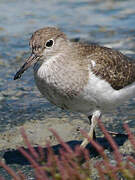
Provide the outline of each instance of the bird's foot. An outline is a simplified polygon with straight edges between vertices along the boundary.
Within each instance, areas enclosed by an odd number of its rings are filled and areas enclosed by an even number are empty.
[[[89,138],[91,139],[95,139],[96,138],[94,128],[95,130],[96,124],[97,126],[97,121],[101,116],[101,112],[99,111],[95,111],[93,114],[92,118],[91,119],[91,123],[90,130],[88,134],[88,136],[89,137],[84,139],[80,146],[84,148],[86,147],[89,142],[88,138]]]

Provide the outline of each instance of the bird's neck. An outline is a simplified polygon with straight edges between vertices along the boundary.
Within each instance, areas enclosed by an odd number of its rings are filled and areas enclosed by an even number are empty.
[[[34,73],[36,82],[38,87],[40,88],[40,86],[47,86],[53,89],[54,88],[59,89],[59,91],[61,91],[65,93],[75,94],[79,92],[84,86],[87,82],[88,81],[87,76],[88,78],[88,72],[87,68],[84,68],[74,61],[72,61],[70,55],[68,56],[65,54],[58,54],[45,61],[41,64],[41,65],[37,63],[34,68]]]
[[[55,55],[47,59],[45,59],[41,61],[40,60],[35,64],[33,70],[34,68],[34,74],[38,74],[36,75],[42,79],[44,79],[46,75],[52,73],[56,73],[57,70],[59,66],[62,66],[64,62],[63,63],[64,56],[62,54],[58,54],[56,55]]]

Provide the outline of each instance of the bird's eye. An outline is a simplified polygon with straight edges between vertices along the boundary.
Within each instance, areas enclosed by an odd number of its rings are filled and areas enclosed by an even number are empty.
[[[51,39],[47,41],[45,45],[47,48],[52,47],[54,43],[55,42]]]

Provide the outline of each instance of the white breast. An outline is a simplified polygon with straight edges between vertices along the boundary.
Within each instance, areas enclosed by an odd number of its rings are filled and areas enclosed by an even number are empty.
[[[58,58],[60,59],[60,55],[56,55],[58,56],[54,56],[48,60],[42,63],[42,64],[38,62],[34,67],[34,75],[36,84],[39,90],[48,100],[54,104],[58,105],[59,107],[62,103],[62,100],[59,94],[60,94],[62,86],[61,81],[62,83],[61,78],[57,72],[59,71],[59,67],[56,63]]]
[[[60,107],[65,109],[69,109],[73,111],[79,111],[81,110],[80,103],[79,105],[77,104],[78,100],[77,101],[75,97],[77,93],[78,95],[78,89],[75,76],[74,77],[75,71],[74,66],[70,66],[68,63],[65,65],[63,65],[63,55],[59,54],[60,55],[54,56],[47,61],[42,64],[38,63],[34,66],[34,73],[36,84],[41,93],[42,94],[52,103]],[[70,73],[69,71],[70,68]]]
[[[63,58],[61,54],[58,55],[53,57],[47,61],[42,64],[38,63],[34,66],[34,73],[36,84],[41,93],[52,103],[60,107],[65,109],[69,109],[72,111],[76,111],[84,113],[88,115],[92,113],[96,110],[107,111],[109,111],[113,109],[124,101],[127,100],[134,95],[135,89],[135,84],[133,84],[124,88],[120,90],[114,90],[107,81],[104,80],[94,75],[90,69],[89,75],[89,79],[87,84],[83,89],[77,96],[70,96],[72,97],[67,96],[68,90],[74,89],[74,91],[78,88],[74,86],[73,87],[73,83],[71,84],[68,80],[73,78],[75,77],[70,76],[68,69],[70,68],[70,71],[74,71],[73,67],[62,66],[61,61],[62,57]],[[75,80],[74,78],[73,81]]]

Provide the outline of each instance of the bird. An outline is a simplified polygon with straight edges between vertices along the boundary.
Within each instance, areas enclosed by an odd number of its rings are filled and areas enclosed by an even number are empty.
[[[78,42],[74,42],[67,38],[66,34],[56,27],[46,27],[39,29],[32,34],[29,44],[31,49],[31,54],[29,58],[27,58],[25,62],[17,72],[14,77],[14,80],[19,79],[24,72],[31,66],[33,65],[33,69],[35,82],[38,88],[42,95],[46,98],[53,104],[61,108],[74,112],[79,112],[85,114],[88,118],[90,122],[90,128],[88,136],[93,139],[95,138],[95,128],[97,123],[97,119],[102,117],[101,115],[114,110],[116,108],[134,96],[135,90],[135,64],[134,60],[130,58],[118,51],[114,49],[102,46],[92,43],[91,44]],[[81,145],[84,149],[87,145],[88,141],[85,137]]]

